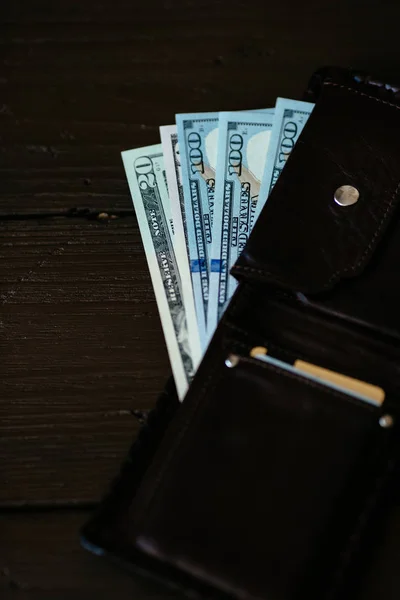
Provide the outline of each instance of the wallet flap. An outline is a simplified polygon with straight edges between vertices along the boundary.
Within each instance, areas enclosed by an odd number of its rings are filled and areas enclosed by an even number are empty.
[[[398,133],[400,122],[400,106],[356,88],[326,80],[323,85],[319,99],[299,139],[256,224],[249,240],[231,273],[238,278],[262,280],[295,292],[314,293],[330,288],[341,279],[356,276],[366,267],[393,214],[399,198],[399,186],[400,139]],[[344,185],[355,187],[359,194],[358,202],[342,207],[334,199],[336,189]]]

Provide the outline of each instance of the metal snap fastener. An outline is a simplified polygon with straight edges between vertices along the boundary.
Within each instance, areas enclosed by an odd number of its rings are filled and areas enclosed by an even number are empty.
[[[391,415],[388,414],[382,415],[379,420],[379,425],[384,428],[391,428],[394,424],[394,419]]]
[[[354,204],[358,201],[359,197],[359,191],[355,187],[348,185],[343,185],[336,189],[334,195],[334,199],[337,204],[341,206],[349,206]]]
[[[239,356],[238,356],[234,354],[230,354],[226,359],[225,361],[225,365],[229,368],[234,368],[239,362]]]

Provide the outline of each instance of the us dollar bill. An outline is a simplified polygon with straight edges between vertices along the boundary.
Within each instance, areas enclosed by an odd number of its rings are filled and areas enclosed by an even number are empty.
[[[189,252],[188,243],[186,217],[183,192],[181,162],[177,130],[177,125],[160,126],[160,136],[166,171],[169,195],[172,213],[174,220],[182,222],[187,257]]]
[[[207,333],[206,329],[209,295],[209,257],[212,239],[215,187],[215,175],[218,137],[218,113],[199,113],[197,114],[182,114],[176,115],[176,120],[181,163],[184,204],[184,210],[186,221],[189,264],[192,280],[195,305],[201,345],[204,351],[207,344]]]
[[[256,112],[221,112],[219,119],[219,139],[215,195],[217,199],[214,217],[213,240],[211,255],[211,267],[207,327],[208,336],[211,336],[236,287],[236,282],[229,272],[245,245],[254,224],[262,176],[264,172],[266,159],[274,117],[270,110]]]
[[[306,102],[283,98],[278,98],[276,102],[273,128],[272,129],[270,143],[266,159],[266,165],[260,190],[260,201],[257,208],[256,217],[258,217],[266,201],[281,173],[312,111],[314,104]]]
[[[182,289],[183,300],[185,308],[191,354],[195,369],[197,368],[202,356],[199,332],[196,315],[191,274],[189,266],[189,253],[185,210],[183,192],[179,146],[176,125],[160,126],[160,133],[168,190],[169,199],[174,227],[174,234],[172,239],[179,271]]]
[[[173,225],[167,189],[164,162],[161,144],[122,152],[122,157],[133,203],[137,218],[164,334],[168,353],[179,397],[182,401],[194,372],[194,368],[188,336],[187,321],[178,266],[172,239]]]

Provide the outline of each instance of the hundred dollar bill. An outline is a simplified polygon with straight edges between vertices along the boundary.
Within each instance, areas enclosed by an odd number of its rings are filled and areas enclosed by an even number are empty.
[[[258,109],[248,111],[248,112],[255,113],[261,113],[268,114],[274,116],[275,112],[275,107],[272,108]],[[241,112],[243,111],[238,111]]]
[[[196,114],[176,114],[176,120],[181,161],[182,181],[187,232],[190,272],[191,270],[194,298],[201,345],[204,351],[207,343],[206,327],[209,295],[209,255],[212,241],[215,183],[215,175],[218,137],[218,113],[200,113]]]
[[[266,160],[266,165],[260,190],[260,199],[256,213],[257,219],[290,154],[308,119],[315,104],[283,98],[278,98],[275,107],[274,123],[271,134],[271,138]]]
[[[165,338],[168,352],[179,398],[183,399],[194,370],[189,345],[185,310],[178,267],[171,237],[172,225],[161,144],[122,152],[122,157],[139,226]]]
[[[186,315],[189,340],[194,367],[197,368],[202,356],[199,333],[196,316],[191,276],[188,257],[189,254],[185,211],[183,194],[179,147],[176,125],[160,126],[160,135],[166,173],[170,206],[174,228],[173,243],[182,286],[182,292]]]
[[[236,281],[229,274],[230,269],[243,249],[253,225],[258,201],[260,185],[264,170],[274,116],[269,112],[221,112],[219,120],[219,133],[218,156],[215,193],[217,201],[214,216],[213,241],[211,253],[210,296],[208,307],[207,332],[210,338],[212,334],[236,287]]]

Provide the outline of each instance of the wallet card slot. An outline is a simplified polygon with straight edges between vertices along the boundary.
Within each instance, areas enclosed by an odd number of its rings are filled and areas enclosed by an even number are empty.
[[[344,568],[340,557],[347,552],[355,531],[361,540],[360,521],[365,528],[369,520],[366,511],[377,488],[377,481],[384,480],[387,463],[384,457],[391,432],[379,426],[380,409],[317,383],[248,357],[241,357],[232,369],[218,360],[211,377],[201,386],[191,388],[173,427],[169,431],[133,505],[131,534],[137,547],[161,561],[239,598],[323,598],[339,569]]]
[[[297,374],[310,380],[315,382],[319,382],[331,389],[345,393],[360,400],[367,402],[375,406],[381,406],[385,398],[385,393],[383,389],[379,387],[357,379],[346,376],[342,374],[296,358],[293,364],[286,362],[268,355],[267,347],[255,347],[250,351],[250,356],[273,366],[277,366],[291,373]]]
[[[329,396],[337,397],[342,402],[347,402],[354,403],[363,408],[365,403],[371,412],[375,412],[380,407],[380,403],[367,402],[363,399],[347,393],[337,387],[329,386],[324,382],[308,376],[300,371],[293,368],[290,364],[270,357],[270,362],[265,361],[253,356],[240,356],[239,359],[240,362],[265,371],[266,378],[270,372],[277,372],[281,377],[295,380],[299,385],[313,388]],[[338,408],[335,405],[335,410]]]
[[[225,334],[229,339],[233,349],[239,342],[247,354],[253,346],[267,346],[271,351],[271,355],[291,363],[298,359],[304,360],[317,365],[378,386],[384,389],[387,394],[386,402],[396,404],[400,391],[400,350],[398,345],[390,344],[384,335],[370,336],[364,328],[355,326],[332,315],[323,315],[311,307],[302,305],[292,297],[273,294],[259,285],[242,284],[234,304],[227,311],[224,324]]]

